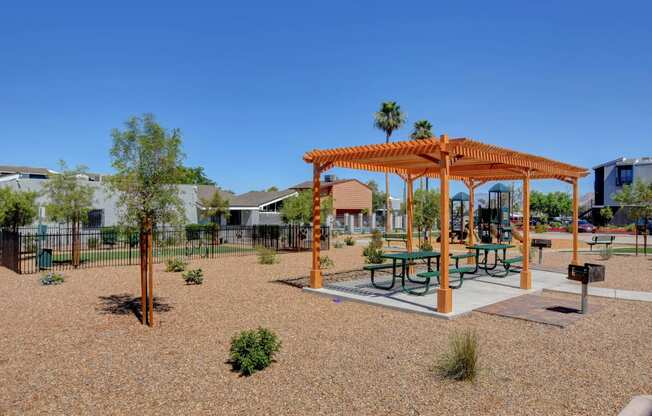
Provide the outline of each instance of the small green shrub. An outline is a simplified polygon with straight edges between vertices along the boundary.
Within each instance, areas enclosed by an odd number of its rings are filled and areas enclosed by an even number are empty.
[[[230,353],[230,361],[234,369],[244,375],[248,376],[269,366],[273,359],[274,354],[281,350],[281,342],[276,334],[265,328],[259,328],[256,330],[246,330],[241,332],[231,340]]]
[[[423,240],[420,244],[419,249],[422,251],[433,251],[433,247],[429,240]]]
[[[64,277],[61,273],[51,272],[41,277],[40,282],[43,285],[55,285],[62,284],[64,281]]]
[[[363,250],[363,255],[365,258],[365,262],[371,264],[380,264],[384,262],[382,256],[384,253],[382,249],[369,246]]]
[[[101,234],[102,244],[109,245],[115,245],[117,241],[118,234],[118,230],[117,227],[106,227],[101,229]]]
[[[192,284],[199,285],[203,283],[203,273],[202,269],[193,269],[195,270],[190,270],[181,274],[186,284]]]
[[[87,245],[89,249],[95,249],[98,247],[99,243],[98,239],[95,237],[89,237],[87,241]]]
[[[334,248],[342,248],[344,247],[344,243],[342,241],[338,240],[334,242]]]
[[[279,260],[276,251],[272,249],[261,246],[257,248],[258,264],[274,264],[279,262]]]
[[[451,335],[449,342],[449,351],[445,352],[437,361],[435,365],[435,369],[440,376],[456,380],[471,380],[475,379],[478,370],[479,348],[479,338],[476,332],[472,330],[467,330],[463,332],[456,332]]]
[[[355,245],[355,241],[352,236],[348,236],[344,238],[344,241],[347,246],[351,246]]]
[[[625,226],[625,230],[629,232],[632,232],[636,230],[636,226],[633,222],[632,224],[627,224],[629,225]]]
[[[369,244],[369,247],[377,249],[379,249],[383,247],[383,240],[381,231],[377,229],[376,229],[372,231],[371,240]]]
[[[544,233],[548,231],[549,227],[548,225],[544,224],[538,224],[536,225],[535,226],[535,232],[538,233]]]
[[[180,258],[169,258],[171,259],[167,259],[165,263],[166,265],[165,271],[168,272],[181,272],[185,270],[188,264],[189,263]]]
[[[326,269],[330,268],[334,266],[334,263],[332,259],[331,259],[327,256],[320,256],[319,259],[319,263],[320,269]]]

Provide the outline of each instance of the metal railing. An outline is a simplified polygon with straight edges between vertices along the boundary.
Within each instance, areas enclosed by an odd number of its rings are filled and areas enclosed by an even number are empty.
[[[0,264],[18,273],[28,274],[44,270],[64,270],[74,268],[82,268],[131,265],[140,263],[139,231],[110,227],[80,230],[76,236],[70,228],[59,227],[45,231],[35,228],[23,228],[18,232],[0,230]],[[152,236],[154,263],[160,263],[166,259],[175,257],[194,258],[214,258],[255,254],[257,247],[261,246],[278,251],[293,251],[310,250],[312,246],[312,227],[296,225],[261,225],[257,226],[225,226],[218,229],[207,227],[184,227],[174,228],[168,227],[155,229]],[[330,231],[328,227],[322,226],[321,249],[326,250],[330,247]]]

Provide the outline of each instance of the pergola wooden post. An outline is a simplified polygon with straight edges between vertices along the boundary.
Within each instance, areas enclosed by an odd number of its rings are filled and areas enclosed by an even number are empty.
[[[571,263],[579,266],[579,259],[578,255],[579,243],[578,227],[579,215],[579,186],[577,177],[572,179],[573,197],[572,206],[573,236],[573,240],[572,247],[573,251]]]
[[[320,254],[321,235],[320,200],[320,196],[321,188],[320,184],[321,166],[317,163],[313,163],[312,214],[312,267],[310,275],[310,288],[322,288],[323,284],[319,260]]]
[[[408,252],[413,252],[413,218],[414,214],[413,207],[413,184],[414,180],[412,174],[407,174],[405,178],[407,191],[406,200],[406,214],[407,218],[406,231],[406,239],[407,237],[406,247]],[[410,263],[409,268],[410,273],[414,273],[414,266]]]
[[[306,162],[313,164],[313,259],[310,279],[312,288],[322,288],[322,277],[319,269],[320,219],[319,175],[331,166],[385,173],[393,173],[407,179],[409,190],[406,205],[408,216],[409,250],[411,250],[413,221],[412,204],[412,182],[422,176],[439,177],[441,190],[440,211],[441,232],[440,265],[440,286],[437,292],[437,310],[445,313],[452,312],[452,292],[449,286],[449,180],[465,180],[470,192],[470,230],[469,243],[474,243],[474,192],[476,187],[488,181],[513,180],[523,180],[524,232],[523,269],[521,276],[521,288],[531,288],[531,273],[529,269],[529,188],[531,179],[555,179],[573,183],[574,189],[574,229],[577,230],[577,203],[579,196],[576,180],[589,174],[586,169],[545,158],[486,144],[466,138],[449,139],[445,134],[438,139],[434,138],[415,141],[407,141],[308,151],[303,157]],[[577,232],[574,236],[574,259],[577,259]]]
[[[449,285],[449,178],[450,160],[448,150],[448,135],[442,135],[440,139],[440,160],[439,167],[440,189],[440,284],[437,293],[437,311],[443,313],[448,313],[452,312],[452,291]]]
[[[523,247],[522,252],[522,269],[520,277],[520,288],[525,289],[532,289],[532,279],[531,272],[529,268],[530,238],[530,172],[526,171],[523,180],[522,198],[523,212],[523,234],[522,243]]]

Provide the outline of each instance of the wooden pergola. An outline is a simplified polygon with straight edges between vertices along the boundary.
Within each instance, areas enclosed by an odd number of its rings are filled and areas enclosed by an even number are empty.
[[[438,177],[440,182],[440,215],[441,233],[440,284],[437,294],[437,311],[444,313],[452,312],[452,291],[449,287],[449,245],[447,237],[449,233],[449,180],[461,180],[468,187],[470,201],[469,224],[470,231],[474,229],[474,190],[489,181],[510,180],[523,180],[523,265],[520,277],[520,288],[530,289],[532,285],[529,263],[530,179],[556,179],[571,184],[573,189],[573,263],[578,264],[578,238],[579,192],[578,180],[589,174],[586,169],[545,158],[486,144],[466,138],[449,139],[446,134],[439,137],[416,141],[407,141],[310,151],[303,156],[304,161],[313,165],[313,214],[312,267],[310,275],[310,287],[322,288],[322,277],[319,263],[321,231],[320,226],[320,175],[333,167],[338,167],[378,172],[395,173],[407,183],[407,250],[412,251],[413,191],[413,181],[422,177]],[[469,232],[469,245],[474,244],[474,234]]]

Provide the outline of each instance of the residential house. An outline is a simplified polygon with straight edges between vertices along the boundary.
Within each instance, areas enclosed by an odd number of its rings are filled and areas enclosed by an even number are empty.
[[[336,226],[342,226],[353,223],[353,227],[362,227],[369,226],[368,221],[369,215],[372,211],[372,190],[365,184],[356,179],[339,179],[334,175],[325,175],[323,180],[320,183],[322,197],[331,196],[333,204],[333,211],[332,215]],[[312,181],[305,181],[289,188],[300,192],[301,191],[312,189]]]
[[[211,199],[215,192],[221,192],[221,197],[229,202],[229,213],[228,218],[221,217],[211,219],[215,222],[225,225],[278,225],[282,224],[282,217],[280,211],[285,200],[298,195],[297,191],[293,189],[289,189],[278,191],[252,191],[239,195],[218,190],[213,186],[199,185],[198,190],[199,199],[198,204],[200,212],[206,208],[203,205],[203,201]],[[208,220],[205,218],[200,218],[200,222]]]
[[[652,157],[628,158],[622,157],[593,167],[594,173],[594,202],[591,208],[591,217],[598,220],[600,217],[599,211],[604,207],[610,207],[614,213],[613,223],[622,225],[632,222],[627,217],[626,209],[621,210],[620,204],[613,200],[613,196],[625,185],[630,184],[639,179],[648,182],[652,182]]]

